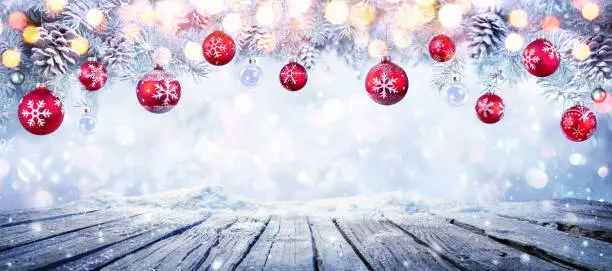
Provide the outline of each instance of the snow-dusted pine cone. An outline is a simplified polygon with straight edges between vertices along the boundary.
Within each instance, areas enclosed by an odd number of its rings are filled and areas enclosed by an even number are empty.
[[[119,35],[120,36],[113,36],[109,37],[105,40],[101,49],[101,59],[103,63],[109,67],[120,67],[130,62],[136,53],[134,46],[134,43],[130,40],[123,36]]]
[[[33,53],[32,58],[34,65],[43,68],[43,75],[53,76],[65,73],[69,64],[76,65],[76,61],[73,56],[74,52],[70,45],[71,40],[77,37],[77,33],[73,30],[55,23],[47,23],[38,28],[40,32],[40,38],[35,48],[32,48]]]
[[[258,55],[260,51],[258,48],[257,42],[260,40],[264,33],[264,31],[262,27],[255,25],[247,27],[242,30],[238,37],[238,44],[239,50],[250,57]]]
[[[318,55],[318,51],[314,46],[310,45],[307,45],[301,49],[298,55],[297,62],[303,65],[306,69],[310,70],[316,63]]]
[[[486,12],[488,13],[478,14],[470,18],[468,32],[470,57],[477,59],[483,56],[488,55],[498,50],[504,45],[504,40],[508,33],[508,28],[503,18],[498,14],[494,12]]]
[[[599,33],[589,37],[584,41],[588,44],[591,53],[587,59],[583,61],[578,61],[577,68],[582,76],[586,79],[593,82],[593,81],[602,82],[606,80],[612,79],[612,34]]]

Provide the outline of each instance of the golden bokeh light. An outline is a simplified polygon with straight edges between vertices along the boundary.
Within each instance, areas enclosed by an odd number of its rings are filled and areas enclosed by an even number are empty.
[[[127,24],[122,27],[122,32],[124,36],[130,40],[136,40],[140,37],[141,33],[141,29],[138,25],[132,24]]]
[[[89,9],[86,15],[86,21],[89,25],[95,29],[100,28],[104,22],[105,18],[104,15],[101,10],[97,8]]]
[[[328,3],[325,9],[325,17],[330,23],[335,24],[341,24],[345,23],[349,15],[349,7],[347,3],[343,0],[333,0]]]
[[[409,47],[412,43],[412,34],[405,30],[399,29],[394,32],[393,37],[393,41],[396,47],[401,48],[405,48]]]
[[[599,6],[595,3],[587,3],[582,6],[582,14],[584,18],[590,21],[594,20],[595,19],[599,16],[600,10]]]
[[[522,28],[528,25],[528,16],[527,12],[521,9],[516,9],[512,11],[511,11],[509,15],[509,21],[512,26],[516,28]]]
[[[37,43],[40,38],[40,33],[39,29],[35,26],[30,25],[30,26],[25,27],[22,34],[23,40],[28,44],[33,44]]]
[[[199,61],[203,60],[202,48],[200,44],[190,41],[188,41],[185,46],[184,51],[186,58],[192,61]]]
[[[560,29],[560,22],[558,18],[554,16],[546,16],[542,21],[542,28],[546,33],[550,33],[556,31]]]
[[[21,56],[19,52],[15,50],[9,49],[2,53],[2,63],[5,67],[10,68],[15,68],[19,66],[21,60]]]
[[[77,37],[72,40],[71,40],[70,44],[75,54],[79,55],[83,55],[86,54],[89,49],[89,42],[86,38],[79,36],[77,36]]]
[[[268,5],[263,5],[258,8],[258,9],[256,13],[256,20],[260,25],[264,26],[268,26],[273,24],[275,20],[275,16],[274,11],[272,7]]]
[[[26,16],[23,12],[14,12],[9,15],[8,22],[9,24],[13,29],[21,31],[22,30],[27,26],[27,20],[28,20]]]
[[[241,16],[237,13],[229,13],[224,17],[222,22],[223,30],[230,33],[236,33],[242,26],[242,20]]]
[[[513,52],[517,52],[521,50],[523,46],[524,42],[524,38],[519,34],[515,33],[510,33],[506,38],[505,43],[506,49],[509,51]]]
[[[441,24],[445,27],[449,28],[453,28],[459,25],[461,21],[462,17],[462,11],[459,6],[458,6],[454,4],[445,4],[447,5],[442,6],[438,12],[438,17]]]
[[[350,12],[350,16],[352,24],[358,26],[367,26],[371,24],[374,20],[376,16],[374,8],[370,5],[364,2],[360,2],[352,6]]]
[[[572,49],[572,54],[576,59],[581,61],[586,60],[589,56],[591,51],[588,45],[584,43],[575,43]]]
[[[369,56],[375,59],[379,59],[383,56],[387,56],[389,51],[387,44],[383,41],[378,39],[371,41],[368,47]]]
[[[48,12],[51,14],[55,15],[58,14],[64,10],[67,4],[68,0],[46,0],[45,4]]]

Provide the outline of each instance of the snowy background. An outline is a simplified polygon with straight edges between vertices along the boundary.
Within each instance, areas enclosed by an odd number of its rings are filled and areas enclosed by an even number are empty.
[[[262,84],[257,89],[246,89],[239,83],[239,72],[244,63],[235,63],[222,67],[214,67],[205,82],[195,83],[190,77],[180,78],[183,89],[181,100],[173,111],[162,115],[151,114],[140,107],[135,96],[135,85],[118,83],[97,93],[96,113],[98,120],[97,132],[90,136],[81,135],[77,127],[81,109],[72,106],[81,96],[77,82],[69,86],[74,97],[66,103],[67,112],[62,127],[52,135],[41,137],[30,135],[15,122],[6,133],[17,136],[11,151],[0,162],[0,209],[9,209],[57,205],[105,191],[120,195],[133,196],[206,185],[218,185],[228,193],[262,201],[291,200],[310,200],[334,197],[370,195],[393,191],[416,200],[428,198],[479,203],[572,197],[612,201],[612,180],[607,169],[612,166],[612,120],[609,114],[597,113],[598,127],[595,136],[583,143],[572,143],[561,134],[559,122],[564,106],[545,99],[533,79],[510,89],[505,87],[498,93],[506,102],[506,115],[499,124],[485,125],[475,117],[474,104],[483,89],[475,73],[467,71],[464,83],[469,87],[469,99],[463,107],[450,108],[438,92],[430,87],[431,67],[401,65],[406,69],[410,82],[408,94],[401,103],[388,107],[375,104],[365,93],[363,78],[373,61],[357,73],[346,67],[337,56],[327,55],[309,74],[309,82],[303,90],[295,93],[284,90],[278,82],[278,72],[284,63],[263,58],[258,61],[265,73]]]

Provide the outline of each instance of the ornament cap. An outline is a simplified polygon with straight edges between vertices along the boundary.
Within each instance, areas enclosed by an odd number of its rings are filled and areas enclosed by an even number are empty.
[[[163,65],[162,65],[158,63],[157,62],[154,66],[154,70],[164,70],[164,69]]]
[[[391,61],[391,57],[388,55],[383,55],[381,58],[381,62],[389,62]]]
[[[35,87],[36,89],[47,88],[47,84],[45,83],[39,82],[35,84]]]
[[[86,106],[86,107],[83,108],[83,112],[84,114],[91,113],[92,111],[92,109],[91,108]]]
[[[249,58],[248,63],[251,64],[256,64],[257,63],[256,59],[252,58]]]
[[[96,61],[96,57],[92,56],[89,56],[87,59],[87,61],[92,61],[90,62]]]
[[[537,34],[536,37],[536,39],[545,39],[546,38],[544,34]]]

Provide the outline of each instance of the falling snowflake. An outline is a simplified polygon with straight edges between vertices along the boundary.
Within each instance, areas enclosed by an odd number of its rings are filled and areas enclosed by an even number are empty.
[[[178,93],[178,89],[176,85],[177,84],[172,84],[172,81],[166,78],[160,82],[155,84],[155,93],[152,97],[155,99],[163,99],[163,105],[166,106],[172,101],[180,99],[179,98]]]
[[[222,38],[212,37],[210,41],[210,42],[205,45],[205,52],[207,56],[216,58],[221,56],[226,51],[226,47],[222,42]]]
[[[294,62],[292,65],[286,66],[281,73],[281,74],[284,78],[283,83],[285,84],[289,82],[293,84],[297,84],[297,80],[296,77],[299,76],[303,75],[303,72],[298,69],[297,70],[297,66]]]
[[[374,81],[374,85],[373,89],[375,92],[379,92],[382,98],[386,98],[389,94],[394,94],[399,92],[394,84],[397,82],[398,78],[390,77],[388,76],[386,72],[383,72],[381,76],[379,77],[375,77],[373,83]]]
[[[107,75],[105,71],[103,69],[105,68],[101,65],[88,64],[90,71],[87,75],[86,73],[86,78],[91,79],[91,87],[93,88],[97,88],[102,87],[102,85],[107,79]]]
[[[28,109],[24,109],[22,112],[22,116],[27,119],[28,126],[32,126],[37,125],[44,128],[45,123],[45,119],[50,117],[51,113],[49,109],[45,109],[45,103],[43,100],[39,100],[35,103],[33,100],[29,100],[27,106]]]
[[[492,108],[496,105],[493,101],[489,101],[487,97],[483,99],[484,100],[478,101],[478,105],[479,109],[478,110],[478,114],[483,116],[484,117],[488,117],[490,113],[491,115],[495,113],[495,110]],[[503,104],[499,104],[499,109],[498,115],[502,114],[504,110],[504,108]]]
[[[531,70],[535,70],[536,68],[536,64],[539,63],[540,59],[539,57],[535,55],[535,49],[531,48],[533,49],[528,50],[527,49],[523,55],[523,64]]]
[[[544,43],[545,45],[543,49],[542,50],[547,53],[550,59],[559,59],[559,54],[557,48],[549,41],[545,41]]]

